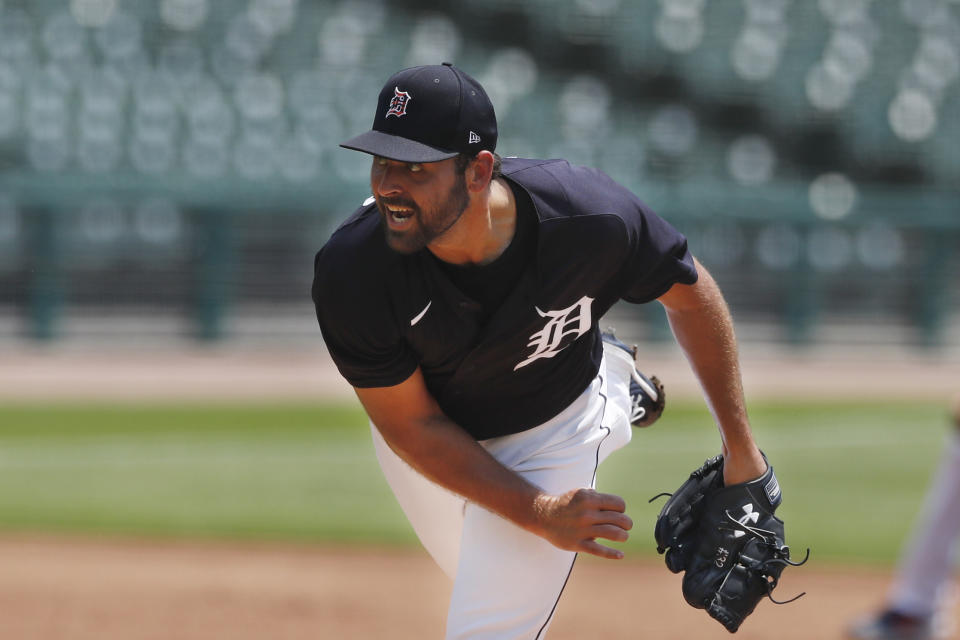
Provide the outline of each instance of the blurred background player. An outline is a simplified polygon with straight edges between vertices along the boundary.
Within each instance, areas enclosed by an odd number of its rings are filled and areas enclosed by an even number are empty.
[[[952,626],[952,620],[939,619],[938,612],[951,587],[957,541],[960,536],[960,394],[955,399],[952,410],[953,430],[950,434],[937,471],[928,489],[923,510],[907,543],[884,607],[880,612],[853,625],[849,631],[849,637],[859,640],[925,640],[929,638],[948,637],[947,627]]]

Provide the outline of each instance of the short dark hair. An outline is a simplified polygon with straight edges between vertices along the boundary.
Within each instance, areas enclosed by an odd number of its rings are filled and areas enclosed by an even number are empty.
[[[464,174],[466,169],[470,162],[476,158],[476,155],[472,155],[461,153],[455,157],[455,165],[456,169],[459,174]],[[491,180],[498,179],[501,175],[502,159],[497,153],[493,153],[494,161]]]

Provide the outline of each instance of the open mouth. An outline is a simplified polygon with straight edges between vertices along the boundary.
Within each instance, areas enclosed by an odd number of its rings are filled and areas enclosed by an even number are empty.
[[[400,226],[405,224],[414,216],[417,211],[415,207],[407,204],[381,202],[380,207],[381,211],[387,220],[394,226]]]
[[[413,210],[408,208],[387,206],[386,208],[389,216],[396,222],[401,223],[413,216],[414,212]]]

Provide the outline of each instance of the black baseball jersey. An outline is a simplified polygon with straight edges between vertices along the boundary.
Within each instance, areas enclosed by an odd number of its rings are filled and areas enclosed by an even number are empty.
[[[479,440],[522,431],[543,423],[567,407],[596,376],[603,351],[596,322],[620,298],[638,304],[656,299],[677,283],[693,284],[698,277],[684,236],[650,210],[636,196],[598,170],[570,165],[563,160],[503,159],[503,178],[527,192],[536,212],[534,254],[498,309],[485,318],[479,304],[458,289],[429,250],[403,256],[387,246],[377,206],[370,199],[342,224],[316,256],[312,294],[321,331],[331,355],[343,376],[356,388],[390,386],[403,382],[420,366],[428,388],[446,414]]]

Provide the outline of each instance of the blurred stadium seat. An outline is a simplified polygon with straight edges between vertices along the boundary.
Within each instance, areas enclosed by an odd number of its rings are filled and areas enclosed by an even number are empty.
[[[318,3],[294,0],[137,0],[8,1],[0,3],[0,302],[3,315],[21,320],[13,337],[57,338],[77,314],[169,314],[190,319],[194,334],[211,340],[229,335],[230,316],[258,306],[309,314],[310,259],[332,228],[364,198],[368,162],[363,156],[337,150],[338,141],[369,126],[381,80],[401,66],[452,60],[487,85],[501,120],[501,152],[505,155],[554,156],[602,167],[690,235],[694,249],[728,291],[737,317],[770,323],[781,340],[814,341],[826,323],[890,323],[909,344],[941,345],[958,321],[960,240],[960,2],[944,0],[817,0],[745,0],[741,2],[589,0],[485,0],[438,7],[425,1],[333,0]]]

